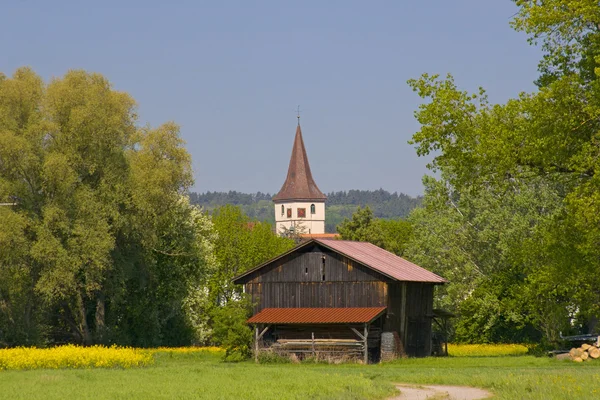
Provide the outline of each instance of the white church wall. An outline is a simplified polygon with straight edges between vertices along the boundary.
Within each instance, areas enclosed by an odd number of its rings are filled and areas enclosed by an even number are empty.
[[[275,216],[277,233],[279,233],[284,229],[289,230],[292,226],[304,228],[302,233],[320,234],[325,233],[325,202],[279,202],[274,205],[275,211]],[[299,209],[304,209],[305,213],[303,218],[298,212]],[[311,206],[314,205],[315,213],[311,213]],[[288,209],[291,209],[291,216],[288,216]],[[283,214],[282,212],[283,205]]]

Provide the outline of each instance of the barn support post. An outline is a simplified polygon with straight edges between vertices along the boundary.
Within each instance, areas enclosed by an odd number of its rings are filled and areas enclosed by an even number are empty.
[[[267,331],[269,329],[269,325],[266,325],[263,330],[259,333],[259,329],[258,325],[255,325],[255,349],[254,354],[255,358],[255,362],[258,362],[259,346],[259,342],[260,340]]]
[[[257,325],[255,327],[255,349],[254,354],[255,362],[258,363],[258,357],[259,345],[258,341],[259,329]]]
[[[448,328],[447,324],[448,320],[446,319],[445,319],[443,324],[444,326],[444,341],[445,339],[444,346],[444,355],[447,356],[448,356]]]
[[[312,342],[312,349],[313,357],[316,358],[315,345],[315,343],[314,332],[311,332]]]
[[[358,330],[353,327],[349,328],[363,341],[364,353],[364,357],[363,359],[365,364],[369,363],[368,362],[368,330],[369,324],[365,323],[364,326],[364,330],[362,334]]]
[[[364,324],[364,363],[365,365],[368,364],[368,324]]]

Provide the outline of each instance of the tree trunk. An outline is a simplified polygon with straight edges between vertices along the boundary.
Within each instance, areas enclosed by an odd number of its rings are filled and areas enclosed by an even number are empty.
[[[78,319],[78,325],[80,336],[82,340],[82,344],[86,345],[90,345],[92,343],[92,339],[87,321],[86,309],[85,307],[83,290],[80,289],[77,295]]]
[[[598,318],[597,316],[593,316],[589,318],[587,322],[587,333],[590,334],[596,334],[599,320],[598,322]]]
[[[96,300],[95,323],[96,342],[100,343],[104,343],[105,325],[105,298],[104,293],[98,292],[96,295]]]

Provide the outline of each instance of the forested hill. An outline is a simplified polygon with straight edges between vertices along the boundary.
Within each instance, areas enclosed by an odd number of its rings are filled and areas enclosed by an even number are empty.
[[[413,208],[417,207],[421,202],[421,197],[412,197],[403,193],[391,193],[382,189],[373,191],[367,190],[353,190],[327,193],[326,232],[336,232],[336,226],[346,218],[350,218],[352,214],[359,206],[363,207],[367,205],[372,209],[375,216],[379,218],[392,219],[403,218],[407,216]],[[262,221],[274,222],[272,194],[259,192],[248,194],[235,191],[223,192],[209,192],[203,193],[190,192],[190,201],[194,204],[200,205],[210,211],[215,208],[228,204],[240,206],[246,214],[252,218]]]

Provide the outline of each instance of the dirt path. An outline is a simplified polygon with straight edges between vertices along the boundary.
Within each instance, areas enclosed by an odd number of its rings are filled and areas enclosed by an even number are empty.
[[[456,386],[436,385],[397,384],[396,387],[401,391],[400,395],[390,400],[469,400],[477,400],[492,397],[492,393],[480,388]]]

